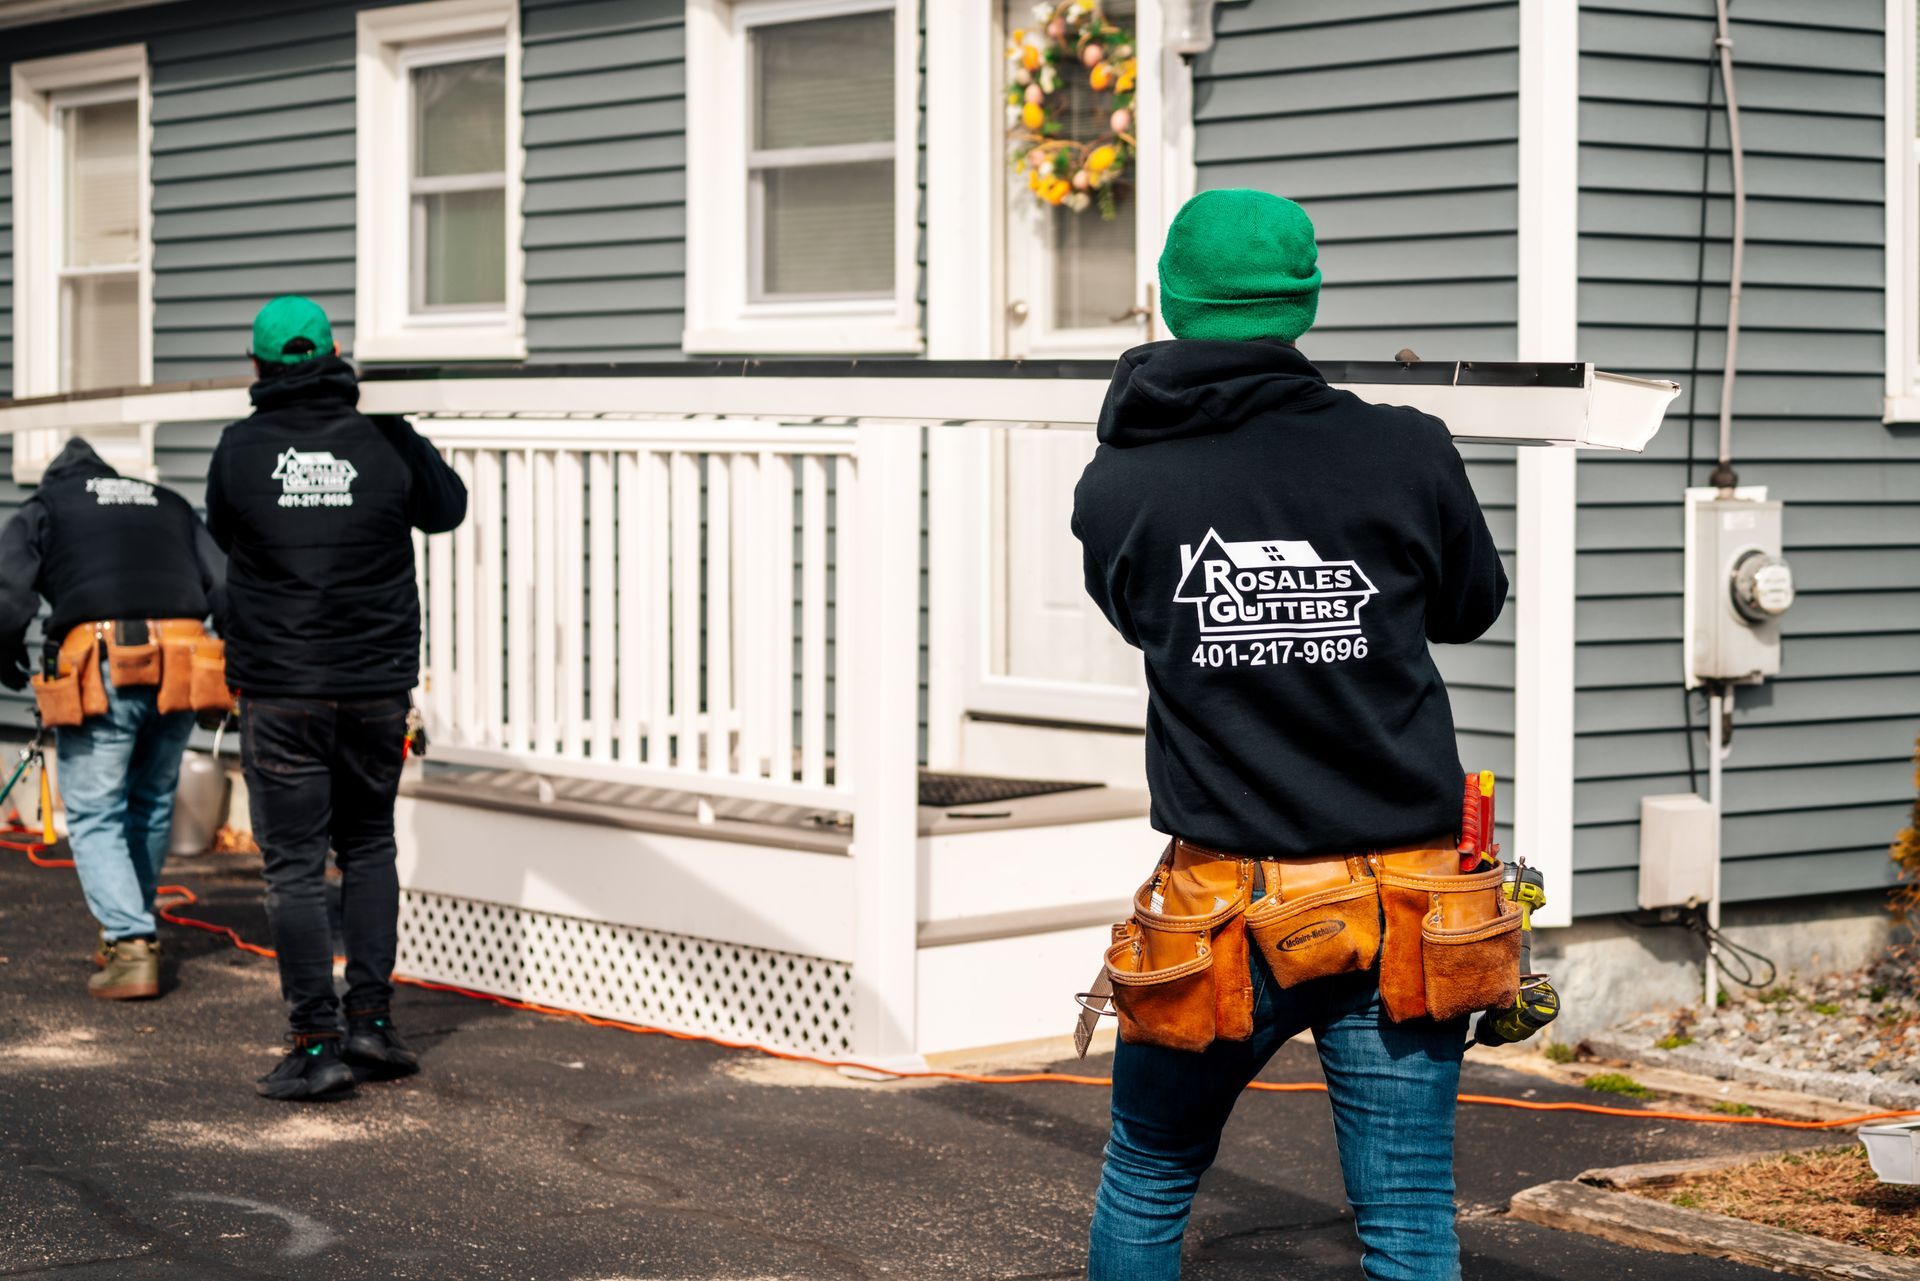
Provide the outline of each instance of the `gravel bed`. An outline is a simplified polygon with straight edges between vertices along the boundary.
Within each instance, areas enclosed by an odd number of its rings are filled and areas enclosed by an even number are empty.
[[[1805,979],[1795,978],[1761,991],[1736,987],[1724,996],[1721,1007],[1709,1013],[1695,1007],[1654,1012],[1635,1018],[1616,1030],[1622,1038],[1651,1040],[1661,1049],[1676,1050],[1685,1047],[1798,1072],[1869,1075],[1889,1084],[1920,1085],[1920,957],[1893,955],[1864,970]]]

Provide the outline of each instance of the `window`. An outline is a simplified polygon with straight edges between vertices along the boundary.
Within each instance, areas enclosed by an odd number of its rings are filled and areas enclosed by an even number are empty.
[[[12,67],[12,135],[17,230],[14,395],[27,396],[141,385],[152,381],[151,264],[147,67],[143,46],[128,46],[17,64]],[[150,474],[152,427],[85,429],[85,434],[108,460],[130,474]],[[16,441],[13,470],[17,480],[35,480],[69,433],[47,431]]]
[[[514,6],[506,0],[438,0],[434,3],[363,12],[359,18],[359,230],[355,356],[365,359],[508,359],[524,356],[519,237],[520,171],[517,32]]]
[[[813,352],[918,351],[920,346],[915,297],[915,174],[900,142],[915,137],[915,30],[884,0],[692,0],[689,12],[689,260],[687,349],[692,351]]]

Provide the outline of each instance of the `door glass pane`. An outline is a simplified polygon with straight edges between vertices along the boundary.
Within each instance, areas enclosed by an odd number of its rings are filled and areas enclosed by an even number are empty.
[[[61,389],[75,391],[139,385],[139,317],[137,276],[132,272],[71,277],[62,282],[62,354]]]
[[[1135,222],[1131,200],[1124,200],[1117,217],[1105,220],[1096,207],[1078,213],[1058,207],[1048,211],[1052,222],[1052,325],[1059,329],[1103,328],[1129,322],[1118,318],[1135,303]]]
[[[768,169],[760,174],[763,227],[762,296],[808,296],[891,295],[894,283],[894,162],[890,161]]]
[[[130,263],[139,261],[138,122],[137,105],[131,99],[68,108],[60,114],[65,147],[64,171],[65,266],[92,266]]]
[[[498,57],[415,68],[412,74],[415,118],[415,174],[422,177],[504,172],[506,165],[505,62]]]
[[[761,150],[890,141],[894,136],[894,17],[885,11],[754,28],[753,49],[756,74],[755,146]]]
[[[505,302],[506,258],[505,195],[503,188],[430,194],[417,197],[415,254],[419,256],[421,283],[420,305],[428,308],[498,306]]]

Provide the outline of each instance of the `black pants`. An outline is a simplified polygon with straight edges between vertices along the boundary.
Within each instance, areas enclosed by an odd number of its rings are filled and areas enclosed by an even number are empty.
[[[350,701],[281,697],[244,697],[241,704],[243,762],[255,835],[264,855],[268,910],[284,994],[294,1032],[332,1031],[340,1026],[340,1005],[332,977],[333,950],[326,895],[326,858],[331,847],[342,876],[342,920],[347,962],[347,1013],[388,1009],[397,942],[398,893],[394,809],[403,758],[407,695],[399,694]]]

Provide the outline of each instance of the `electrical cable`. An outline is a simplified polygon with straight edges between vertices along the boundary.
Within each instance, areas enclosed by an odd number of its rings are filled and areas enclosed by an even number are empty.
[[[883,1078],[936,1079],[979,1085],[1059,1084],[1110,1087],[1112,1077],[1054,1072],[980,1073],[935,1069],[902,1069],[779,1049],[747,1041],[633,1023],[525,1001],[455,985],[395,975],[395,984],[483,1001],[510,1009],[574,1021],[593,1027],[708,1044],[831,1069],[848,1069]],[[1841,1129],[1877,1121],[1920,1116],[1920,1109],[1878,1112],[1824,1120],[1811,1120],[1612,1107],[1588,1103],[1546,1102],[1464,1093],[1456,1097],[1463,1104],[1539,1112],[1569,1112],[1625,1118],[1723,1125],[1755,1125],[1809,1131]],[[173,925],[215,934],[246,953],[266,958],[276,958],[274,950],[247,941],[230,927],[184,915],[175,909],[201,901],[188,886],[161,884],[156,892],[173,900],[157,909],[157,916]],[[0,840],[0,847],[23,852],[36,867],[72,868],[72,859],[44,858],[44,843]],[[1263,1093],[1324,1093],[1327,1087],[1321,1082],[1287,1083],[1252,1081],[1246,1089]]]
[[[1773,959],[1753,948],[1733,941],[1724,931],[1708,924],[1703,909],[1696,907],[1682,910],[1674,919],[1638,919],[1633,913],[1626,916],[1627,923],[1641,929],[1683,928],[1699,937],[1722,975],[1730,981],[1745,987],[1757,989],[1771,987],[1778,979],[1778,965]],[[1760,967],[1764,967],[1765,978],[1754,978]],[[1733,969],[1724,957],[1732,956]]]
[[[1706,100],[1704,104],[1698,227],[1696,242],[1696,263],[1686,416],[1686,448],[1684,488],[1692,488],[1696,461],[1697,401],[1700,376],[1700,349],[1702,338],[1707,243],[1709,220],[1714,96],[1717,71],[1713,58],[1707,60]],[[1695,793],[1699,791],[1692,692],[1683,685],[1682,692],[1689,786]]]

